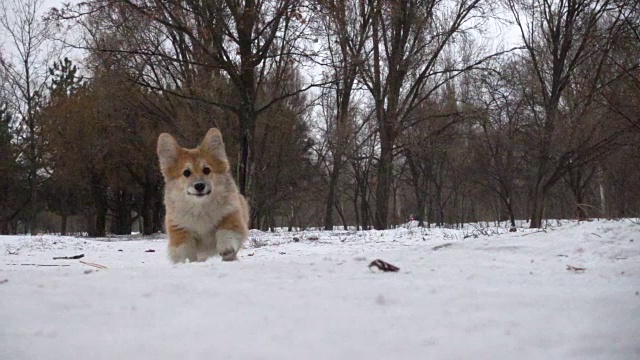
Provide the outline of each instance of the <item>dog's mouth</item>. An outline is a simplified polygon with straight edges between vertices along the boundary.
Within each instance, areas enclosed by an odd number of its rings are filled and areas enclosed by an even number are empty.
[[[206,192],[192,193],[189,192],[188,194],[199,198],[204,197],[210,194],[211,192],[211,190],[210,190]]]

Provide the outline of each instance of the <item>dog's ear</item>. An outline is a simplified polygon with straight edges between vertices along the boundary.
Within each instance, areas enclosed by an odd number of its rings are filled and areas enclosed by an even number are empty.
[[[200,146],[200,150],[210,155],[216,159],[224,162],[228,162],[222,137],[221,132],[216,128],[211,128],[207,133],[203,141]]]
[[[166,175],[171,167],[176,163],[178,159],[178,155],[179,147],[176,141],[170,134],[166,133],[162,133],[158,139],[157,148],[157,152],[162,173]]]

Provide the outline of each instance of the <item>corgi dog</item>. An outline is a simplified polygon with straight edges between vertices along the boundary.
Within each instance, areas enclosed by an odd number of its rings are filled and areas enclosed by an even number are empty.
[[[164,132],[158,137],[157,152],[161,171],[165,180],[164,201],[166,209],[166,231],[168,235],[168,254],[173,263],[204,261],[213,256],[220,255],[224,261],[237,260],[237,254],[248,237],[249,208],[245,199],[240,193],[229,171],[229,165],[221,133],[217,128],[210,128],[203,141],[197,148],[191,149],[182,148],[170,134]]]

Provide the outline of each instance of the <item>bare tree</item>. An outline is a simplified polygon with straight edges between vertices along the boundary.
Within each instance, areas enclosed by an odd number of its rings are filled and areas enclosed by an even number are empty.
[[[601,156],[614,136],[597,137],[600,123],[591,126],[581,122],[580,116],[590,109],[601,81],[605,62],[611,49],[612,30],[621,17],[621,11],[612,6],[611,0],[508,0],[508,6],[513,14],[525,46],[526,63],[531,71],[531,75],[525,74],[532,86],[528,93],[528,106],[531,119],[529,162],[536,166],[532,192],[531,228],[540,228],[544,217],[545,201],[550,190],[569,169],[592,161]],[[571,85],[583,87],[579,109],[573,108],[571,113],[567,112],[566,95]],[[580,78],[576,75],[585,68],[580,75],[589,74],[588,78]],[[566,141],[567,136],[573,136],[572,141]]]
[[[523,143],[523,134],[520,128],[520,122],[525,105],[520,85],[515,70],[518,65],[517,61],[508,60],[502,63],[498,63],[489,70],[480,72],[477,76],[473,76],[473,101],[479,111],[473,119],[479,130],[475,137],[476,143],[473,147],[474,163],[480,176],[478,180],[480,185],[488,189],[498,196],[507,212],[511,227],[515,229],[516,223],[515,202],[517,189],[518,175],[523,169],[521,156]]]
[[[365,1],[347,0],[349,1],[317,1],[317,7],[320,11],[318,31],[326,45],[327,60],[322,60],[329,68],[328,73],[331,83],[326,90],[326,96],[323,96],[324,114],[327,124],[325,137],[331,157],[329,164],[329,180],[324,221],[324,228],[330,231],[333,227],[333,218],[334,208],[338,208],[337,195],[337,187],[341,173],[347,161],[349,145],[358,130],[355,121],[352,100],[356,91],[357,80],[364,62],[366,42],[369,40],[372,9]]]
[[[298,0],[280,0],[276,1],[254,0],[188,0],[184,1],[170,0],[112,0],[106,2],[106,6],[117,6],[123,4],[159,25],[177,51],[169,56],[169,60],[181,66],[200,68],[203,72],[200,77],[220,72],[226,75],[239,101],[226,101],[218,99],[203,99],[210,103],[233,112],[238,116],[239,126],[237,130],[240,146],[238,169],[238,179],[241,192],[245,195],[251,183],[254,139],[257,117],[272,105],[306,89],[297,89],[291,93],[277,93],[266,99],[260,97],[260,89],[276,63],[281,70],[287,65],[294,65],[290,61],[298,52],[296,43],[302,35],[307,23],[299,8],[304,4]],[[165,58],[165,53],[143,54]]]
[[[9,104],[18,119],[17,140],[21,145],[20,159],[27,164],[28,170],[27,182],[30,190],[29,202],[30,206],[29,222],[31,227],[37,211],[37,191],[40,184],[38,171],[41,166],[41,145],[38,135],[39,130],[38,117],[38,112],[45,94],[48,72],[47,61],[53,58],[48,40],[51,30],[48,24],[40,18],[43,8],[44,0],[7,0],[0,3],[0,30],[8,40],[10,51],[4,56],[0,56],[0,65],[5,84],[9,88],[8,95]]]
[[[437,0],[403,0],[393,1],[369,0],[370,6],[374,7],[375,11],[372,21],[372,37],[366,50],[371,54],[365,68],[363,77],[373,99],[380,141],[380,151],[377,175],[375,229],[385,229],[388,225],[388,211],[396,143],[399,136],[412,126],[410,115],[420,104],[428,99],[441,87],[455,77],[485,60],[477,51],[473,52],[465,41],[469,32],[481,25],[482,12],[490,6],[489,2],[478,0],[459,0],[454,2]],[[447,49],[451,49],[455,41],[457,50],[462,51],[455,57],[447,57]]]
[[[628,122],[636,131],[640,132],[640,113],[637,99],[640,97],[640,2],[636,0],[629,1],[615,2],[620,8],[622,15],[617,30],[611,40],[613,47],[607,65],[608,72],[612,72],[614,79],[605,86],[602,92],[604,103],[612,113]]]

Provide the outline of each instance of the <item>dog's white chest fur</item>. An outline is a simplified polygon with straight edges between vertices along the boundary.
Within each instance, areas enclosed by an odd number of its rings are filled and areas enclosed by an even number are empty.
[[[178,226],[193,233],[198,240],[205,241],[212,236],[221,220],[226,216],[237,210],[223,201],[213,194],[211,194],[209,199],[189,199],[181,196],[177,199],[171,199],[171,195],[166,199],[167,203],[167,207],[171,209],[175,221]]]

